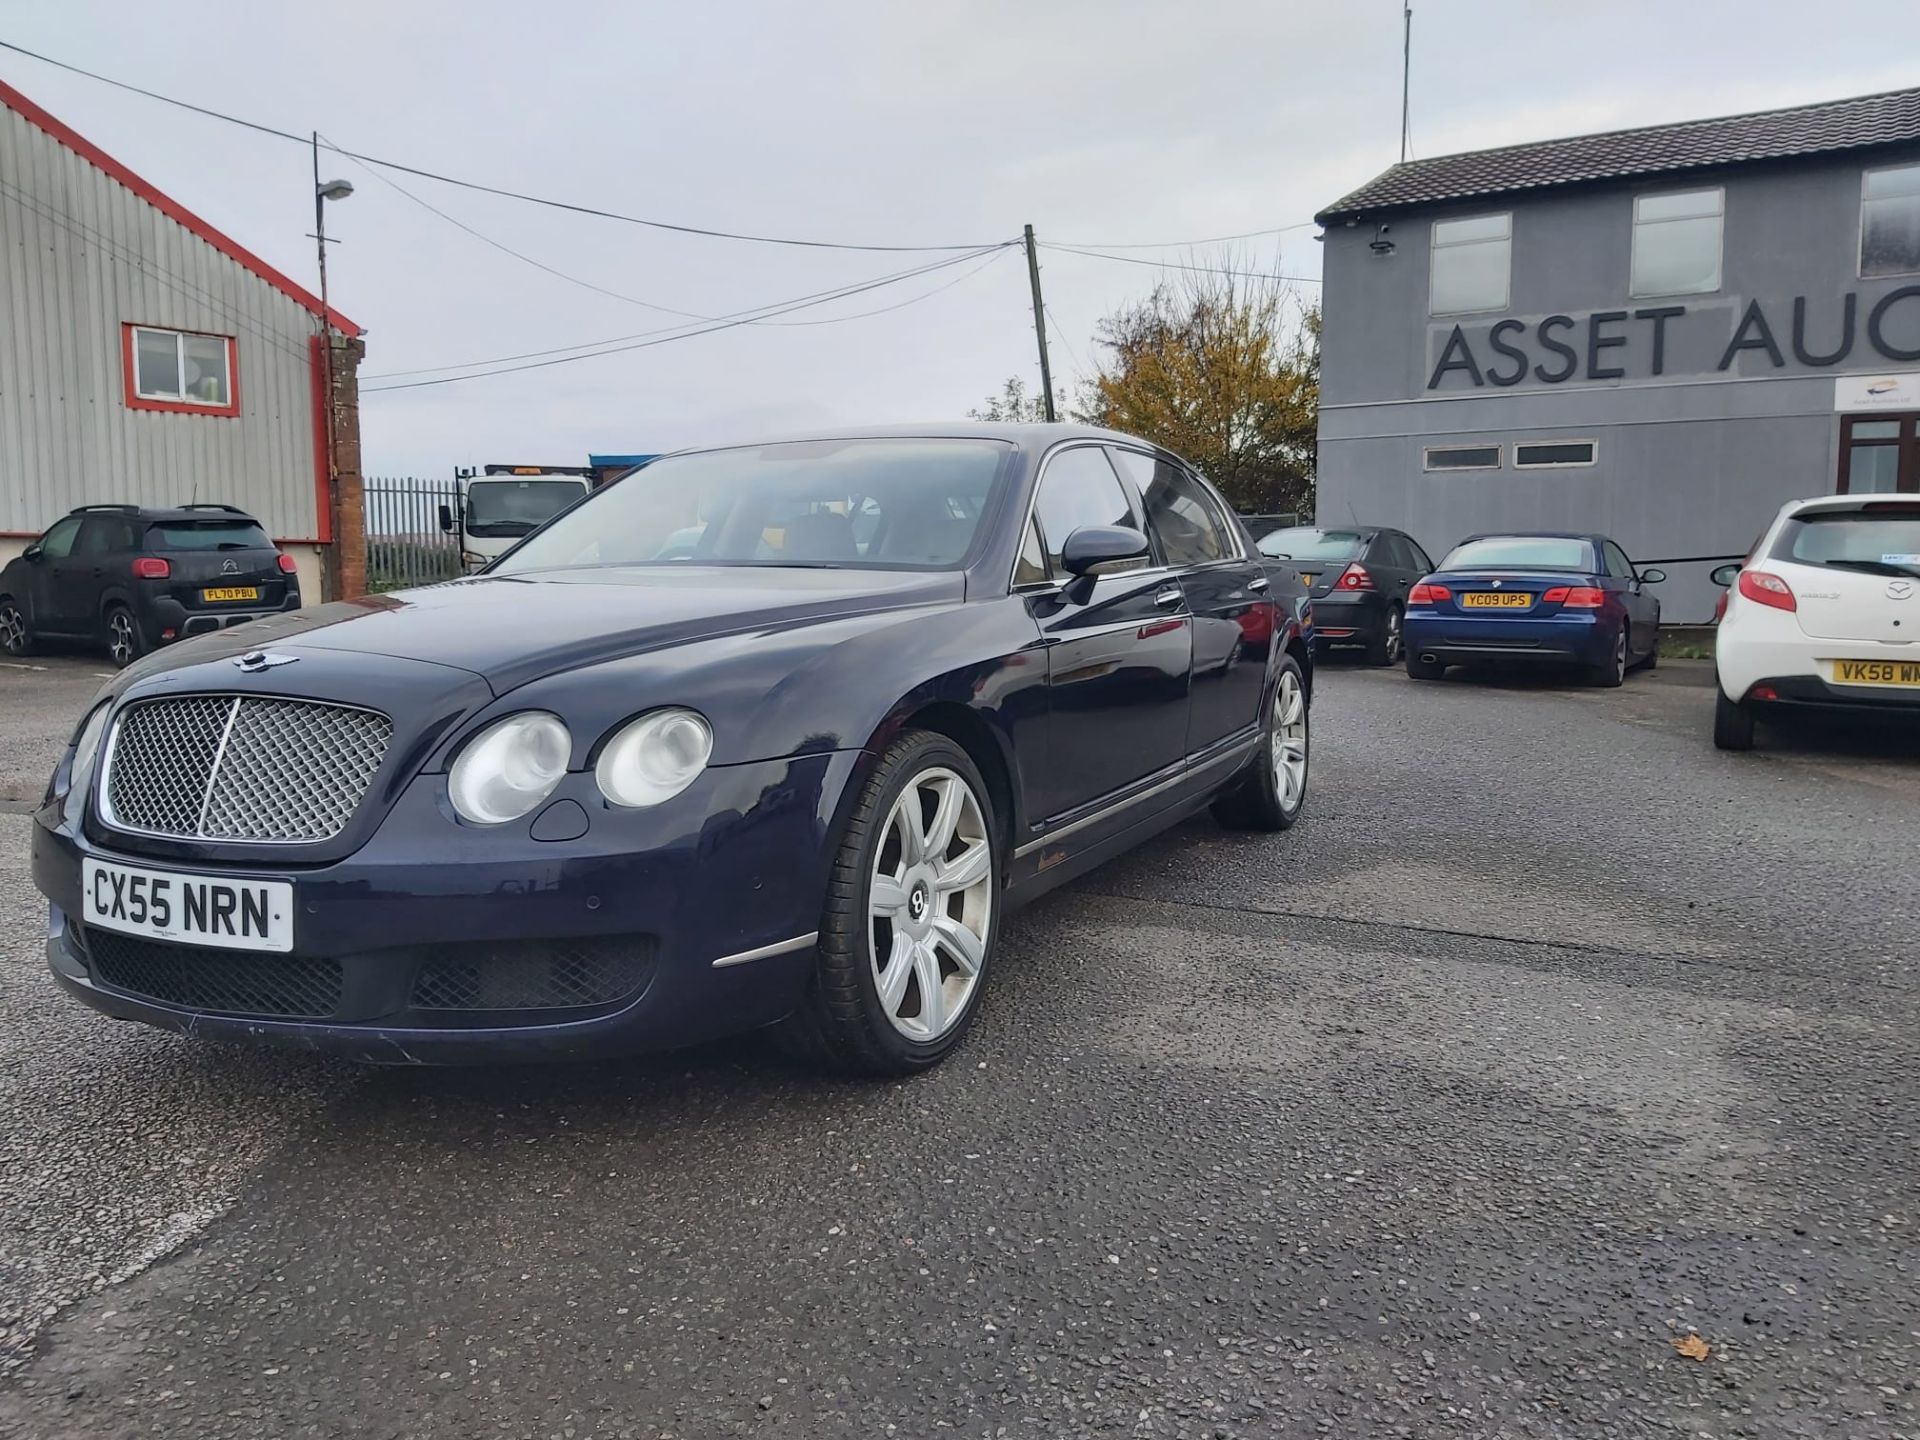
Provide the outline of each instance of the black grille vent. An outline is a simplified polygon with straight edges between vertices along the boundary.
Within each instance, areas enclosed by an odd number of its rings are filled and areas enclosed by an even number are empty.
[[[315,1019],[330,1017],[340,1007],[343,970],[338,960],[165,944],[89,927],[84,936],[96,978],[109,986],[171,1005],[208,1012],[282,1018]]]
[[[420,967],[410,1000],[414,1009],[441,1011],[515,1011],[606,1006],[630,999],[645,987],[654,966],[656,943],[653,936],[624,936],[591,939],[522,942],[437,947]]]

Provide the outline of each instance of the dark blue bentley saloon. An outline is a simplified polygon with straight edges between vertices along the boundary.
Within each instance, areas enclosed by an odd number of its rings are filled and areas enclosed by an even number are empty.
[[[1073,427],[971,425],[818,437],[673,454],[566,510],[476,577],[269,618],[154,654],[118,676],[83,720],[35,817],[34,879],[51,901],[49,961],[59,985],[104,1013],[211,1037],[274,1040],[390,1063],[568,1057],[668,1046],[761,1027],[818,1064],[897,1074],[932,1065],[956,1044],[979,1006],[1006,911],[1207,805],[1224,824],[1273,831],[1292,825],[1306,796],[1311,663],[1290,571],[1269,572],[1219,495],[1175,456],[1119,434]]]

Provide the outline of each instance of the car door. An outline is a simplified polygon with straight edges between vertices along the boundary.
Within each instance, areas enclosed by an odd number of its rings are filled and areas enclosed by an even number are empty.
[[[1413,584],[1422,577],[1411,541],[1398,531],[1385,530],[1380,532],[1375,541],[1375,552],[1380,558],[1382,578],[1378,583],[1391,600],[1399,604],[1403,612]]]
[[[1181,588],[1167,571],[1145,559],[1077,580],[1062,567],[1061,550],[1072,531],[1085,526],[1141,526],[1141,518],[1099,444],[1058,448],[1045,459],[1014,580],[1047,647],[1048,705],[1046,760],[1029,779],[1029,815],[1048,820],[1091,806],[1161,770],[1177,767],[1183,758],[1193,629]]]
[[[1192,758],[1259,725],[1275,621],[1265,568],[1249,550],[1223,502],[1203,480],[1168,457],[1115,447],[1115,461],[1138,491],[1157,555],[1177,576],[1193,619],[1193,675],[1185,752]]]
[[[57,605],[64,629],[74,632],[90,631],[99,619],[101,594],[109,578],[109,568],[115,556],[125,548],[126,526],[121,516],[94,513],[83,518],[71,555],[55,564],[54,581]]]
[[[66,568],[73,563],[73,553],[82,523],[80,516],[68,516],[55,523],[41,538],[32,564],[28,598],[31,622],[37,630],[50,633],[71,633],[73,628],[63,614],[62,593]]]
[[[1621,546],[1611,539],[1605,539],[1603,545],[1609,573],[1622,579],[1625,585],[1625,601],[1631,627],[1631,653],[1636,658],[1646,655],[1656,643],[1659,608],[1658,601],[1638,578],[1638,571]]]

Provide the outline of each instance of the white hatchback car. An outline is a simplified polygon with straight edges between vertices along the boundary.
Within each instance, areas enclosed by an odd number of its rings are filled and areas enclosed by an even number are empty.
[[[1725,566],[1713,573],[1717,583],[1729,586],[1717,632],[1714,742],[1721,749],[1744,750],[1753,746],[1755,711],[1772,705],[1904,709],[1920,717],[1920,497],[1841,495],[1787,503],[1742,566]]]

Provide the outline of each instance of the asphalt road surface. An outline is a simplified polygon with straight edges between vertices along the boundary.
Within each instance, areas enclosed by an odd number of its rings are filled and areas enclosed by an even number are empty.
[[[362,1070],[298,1055],[194,1045],[62,1004],[42,975],[23,814],[0,814],[0,1356],[0,1435],[31,1437],[242,1437],[1195,1436],[1913,1436],[1920,1433],[1920,1003],[1920,737],[1909,727],[1790,730],[1750,757],[1712,751],[1702,668],[1670,665],[1615,692],[1338,669],[1322,680],[1309,817],[1284,837],[1230,836],[1196,820],[1011,920],[978,1025],[945,1068],[906,1084],[857,1084],[798,1073],[748,1042],[630,1063],[540,1069]],[[84,661],[0,676],[2,795],[31,793],[96,680]]]

